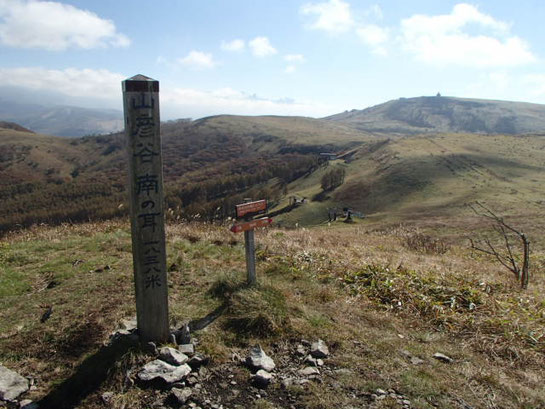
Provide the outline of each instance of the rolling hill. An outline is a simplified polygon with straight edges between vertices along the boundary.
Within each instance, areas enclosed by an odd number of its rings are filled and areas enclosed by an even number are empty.
[[[431,217],[456,217],[467,202],[482,200],[499,210],[512,214],[543,214],[544,202],[539,188],[545,181],[545,135],[537,132],[523,135],[458,132],[434,132],[432,126],[420,128],[397,119],[398,133],[379,132],[377,127],[363,132],[356,123],[357,112],[326,119],[271,116],[254,117],[223,115],[195,120],[170,121],[162,124],[164,170],[167,202],[172,217],[220,219],[231,215],[235,203],[245,197],[268,198],[278,216],[276,221],[287,226],[327,223],[327,209],[348,207],[379,219],[398,220]],[[3,231],[16,225],[107,218],[126,214],[126,165],[123,133],[71,139],[35,134],[14,129],[13,125],[0,130],[0,225]],[[516,115],[503,121],[518,124],[529,124],[532,111],[537,116],[541,107],[530,104],[467,100],[435,97],[395,101],[374,108],[376,121],[395,105],[405,107],[396,117],[401,118],[410,111],[431,123],[452,127],[462,108],[453,108],[452,121],[447,123],[445,114],[430,114],[431,105],[444,104],[446,113],[449,107],[478,105],[471,115],[485,118],[484,112],[502,112],[510,107]],[[342,167],[346,176],[343,184],[330,191],[322,192],[321,179],[325,173]],[[282,214],[293,196],[307,199],[305,204]],[[339,159],[328,161],[319,156],[323,152],[334,152]],[[395,122],[390,119],[383,122],[385,130]],[[538,129],[536,118],[533,127]]]
[[[403,135],[436,132],[496,134],[516,134],[539,133],[545,132],[545,105],[506,101],[471,99],[438,96],[434,97],[401,98],[362,110],[353,110],[327,117],[324,119],[347,125],[359,130],[370,132]]]

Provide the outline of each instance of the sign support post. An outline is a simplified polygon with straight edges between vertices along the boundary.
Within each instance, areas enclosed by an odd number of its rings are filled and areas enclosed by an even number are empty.
[[[244,232],[245,242],[246,261],[247,271],[247,283],[251,286],[256,284],[256,272],[255,253],[254,230],[252,229]]]
[[[169,338],[168,299],[168,287],[167,282],[162,170],[159,105],[159,82],[143,75],[137,75],[122,82],[125,126],[129,164],[129,187],[133,261],[137,318],[137,327],[141,341],[167,342]]]
[[[254,230],[257,227],[263,227],[268,226],[272,223],[272,219],[265,217],[258,219],[251,219],[256,215],[265,213],[267,208],[267,204],[266,200],[259,200],[254,202],[248,201],[242,204],[236,205],[236,215],[238,219],[244,218],[245,222],[233,225],[230,230],[235,233],[244,231],[245,243],[245,249],[247,272],[247,283],[251,286],[255,285],[257,281],[256,272]]]

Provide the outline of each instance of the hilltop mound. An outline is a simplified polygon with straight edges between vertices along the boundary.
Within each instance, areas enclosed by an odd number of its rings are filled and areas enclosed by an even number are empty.
[[[353,110],[327,117],[326,120],[335,121],[364,131],[385,133],[412,134],[431,132],[448,132],[498,134],[514,134],[537,133],[545,131],[545,105],[517,102],[474,99],[435,96],[435,97],[402,98],[361,110]]]
[[[15,123],[11,122],[4,121],[0,121],[0,128],[3,129],[13,130],[21,132],[34,133],[34,132]]]

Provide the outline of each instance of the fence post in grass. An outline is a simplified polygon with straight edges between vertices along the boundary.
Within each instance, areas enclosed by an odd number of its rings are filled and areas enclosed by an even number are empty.
[[[124,110],[125,131],[128,153],[131,231],[138,333],[141,341],[167,342],[169,337],[168,300],[163,194],[159,104],[159,82],[143,75],[137,75],[122,82]]]

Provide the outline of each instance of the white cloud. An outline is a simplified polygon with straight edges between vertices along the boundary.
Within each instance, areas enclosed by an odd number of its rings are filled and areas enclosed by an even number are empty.
[[[288,62],[297,63],[304,63],[305,61],[305,59],[303,55],[299,54],[288,54],[284,56],[284,60]]]
[[[285,68],[284,72],[289,74],[294,72],[296,71],[296,67],[293,65],[289,65]]]
[[[214,60],[212,54],[194,50],[193,50],[188,53],[188,55],[183,58],[179,58],[177,61],[182,65],[197,69],[207,69],[212,68],[217,64]]]
[[[257,37],[249,42],[249,47],[251,48],[253,55],[259,57],[263,57],[276,54],[277,50],[273,47],[267,37]]]
[[[521,65],[535,61],[536,57],[532,54],[527,43],[519,37],[510,34],[510,25],[481,12],[473,5],[461,3],[456,5],[450,14],[433,16],[423,15],[415,15],[401,21],[401,42],[405,50],[413,55],[417,60],[427,63],[442,65],[452,64],[473,67],[501,67]]]
[[[288,99],[278,100],[263,98],[250,94],[245,93],[229,88],[224,88],[209,92],[187,88],[177,88],[169,90],[163,88],[161,92],[161,107],[165,109],[166,117],[191,117],[195,118],[215,114],[254,115],[297,115],[322,117],[341,110],[340,108],[312,102],[299,102]]]
[[[357,29],[356,32],[361,41],[372,48],[373,53],[380,55],[386,55],[387,51],[385,45],[389,39],[389,29],[381,27],[373,24],[369,24],[364,26]]]
[[[323,30],[330,33],[342,33],[350,30],[354,24],[349,4],[341,0],[328,0],[330,1],[319,3],[307,3],[301,7],[300,12],[304,15],[314,16],[316,19],[308,26],[312,29]]]
[[[283,99],[263,98],[227,87],[209,91],[173,86],[169,84],[162,84],[160,93],[161,103],[161,116],[165,119],[188,117],[196,118],[216,114],[261,115],[299,115],[320,117],[341,111],[341,107],[336,107],[310,101],[295,101],[287,98]],[[120,107],[122,100],[121,82],[129,76],[105,70],[81,69],[68,68],[61,70],[52,70],[36,67],[21,67],[19,68],[0,68],[0,82],[4,86],[20,87],[32,90],[50,92],[74,98],[99,100],[99,106]]]
[[[234,52],[243,51],[245,47],[245,43],[244,40],[239,39],[235,39],[233,40],[228,42],[224,41],[222,41],[221,45],[221,49],[225,51],[230,51]]]
[[[15,86],[40,91],[51,91],[74,97],[86,97],[102,99],[117,99],[121,102],[121,83],[126,77],[120,74],[111,72],[107,70],[81,69],[69,68],[62,70],[45,69],[38,67],[23,67],[19,68],[0,68],[0,84],[7,86]]]
[[[118,33],[113,22],[99,17],[95,13],[66,4],[55,2],[28,0],[0,0],[0,42],[6,46],[25,48],[40,48],[50,50],[64,50],[71,47],[87,49],[112,46],[117,47],[124,47],[130,44],[129,38],[123,34]]]

